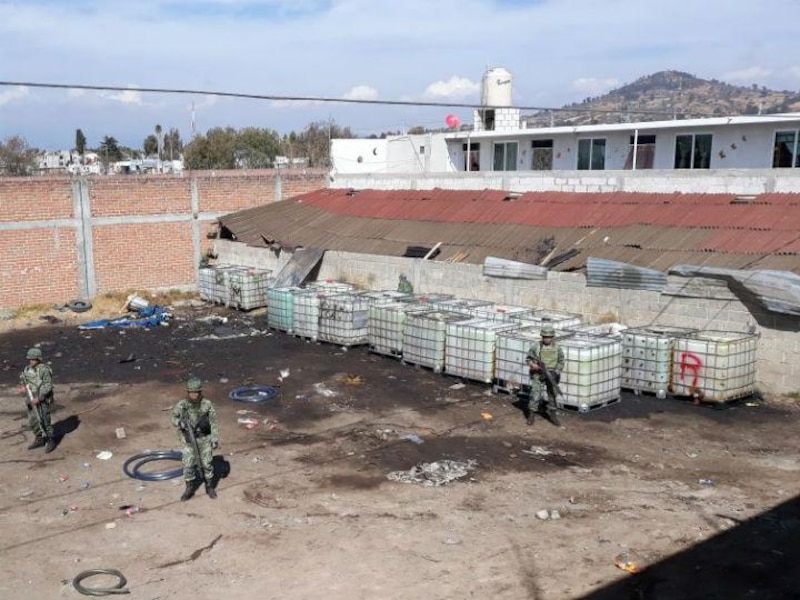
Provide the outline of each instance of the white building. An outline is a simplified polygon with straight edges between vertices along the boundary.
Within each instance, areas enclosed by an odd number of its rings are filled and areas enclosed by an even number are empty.
[[[483,78],[482,108],[474,110],[472,130],[393,136],[380,140],[332,140],[333,175],[397,173],[437,174],[467,172],[617,171],[651,170],[668,171],[739,169],[788,169],[800,167],[800,113],[725,117],[614,124],[526,128],[520,117],[520,110],[511,107],[511,77],[505,69],[490,69]]]

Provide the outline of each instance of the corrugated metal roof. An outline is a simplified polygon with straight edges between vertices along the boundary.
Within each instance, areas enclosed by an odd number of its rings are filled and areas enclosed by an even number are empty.
[[[226,215],[219,220],[239,240],[259,247],[273,241],[290,248],[301,246],[401,256],[409,245],[431,246],[442,241],[441,252],[436,259],[480,263],[488,255],[535,264],[576,248],[580,253],[554,267],[559,270],[583,269],[589,256],[665,271],[676,263],[738,268],[776,268],[763,265],[777,265],[800,274],[800,194],[767,194],[739,199],[730,194],[567,193],[563,192],[526,193],[510,200],[507,191],[401,190],[396,191],[323,189],[291,199]]]

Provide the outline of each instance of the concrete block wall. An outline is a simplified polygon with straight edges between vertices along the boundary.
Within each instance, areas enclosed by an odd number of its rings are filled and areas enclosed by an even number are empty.
[[[201,256],[213,243],[209,236],[219,215],[261,205],[325,187],[329,181],[325,170],[187,172],[180,176],[164,175],[73,178],[66,177],[0,178],[0,309],[11,309],[26,305],[60,303],[76,298],[90,298],[97,294],[116,290],[170,288],[196,285],[196,272]]]
[[[617,321],[629,326],[664,325],[711,330],[758,333],[758,379],[760,390],[777,393],[800,391],[800,319],[769,313],[755,307],[749,307],[733,297],[711,298],[688,298],[666,295],[659,292],[598,287],[588,287],[584,275],[579,273],[549,272],[546,280],[517,280],[487,277],[483,275],[481,265],[458,264],[394,257],[327,251],[324,256],[318,278],[347,281],[366,289],[396,289],[399,273],[407,274],[417,293],[434,292],[451,293],[459,297],[481,299],[502,303],[566,311],[579,314],[586,323]],[[236,242],[218,241],[216,247],[222,262],[265,268],[279,269],[289,258],[286,252],[277,260],[269,250],[246,247]]]
[[[358,174],[336,173],[328,187],[335,188],[374,189],[391,190],[414,189],[425,190],[437,188],[448,189],[497,189],[519,192],[552,191],[567,192],[714,193],[738,194],[800,193],[800,169],[719,169],[715,170],[700,170],[696,172],[655,170],[621,171],[521,171],[500,173],[491,171],[423,174]]]

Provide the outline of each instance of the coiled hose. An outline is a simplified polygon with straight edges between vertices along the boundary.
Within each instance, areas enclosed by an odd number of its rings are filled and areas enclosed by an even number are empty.
[[[264,385],[257,385],[253,386],[243,386],[233,389],[229,394],[230,399],[240,402],[257,403],[268,401],[276,397],[279,392],[276,387]]]
[[[113,569],[91,569],[79,573],[72,581],[73,587],[80,593],[84,595],[95,596],[102,596],[120,594],[127,594],[131,591],[123,588],[127,585],[127,579],[119,570]],[[111,575],[118,578],[118,582],[113,587],[104,587],[88,588],[80,584],[84,579],[97,575]]]
[[[164,460],[173,460],[182,461],[182,454],[180,451],[150,451],[134,455],[127,459],[123,465],[123,471],[129,477],[145,481],[160,481],[172,479],[183,475],[183,467],[167,471],[141,473],[140,469],[146,464],[150,462]]]

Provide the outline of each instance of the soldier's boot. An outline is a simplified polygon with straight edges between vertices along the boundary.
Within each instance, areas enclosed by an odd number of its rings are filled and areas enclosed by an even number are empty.
[[[558,411],[554,409],[555,410],[552,410],[548,411],[548,417],[552,424],[560,428],[561,424],[558,414]]]
[[[56,443],[54,438],[52,437],[48,437],[46,441],[45,448],[45,453],[51,453],[56,447]]]
[[[208,496],[212,499],[216,499],[217,498],[217,494],[212,484],[208,483],[206,483],[205,488],[205,490]]]
[[[527,415],[526,422],[528,426],[533,425],[535,420],[534,411],[533,411],[529,409]]]
[[[187,501],[193,497],[198,487],[195,481],[186,481],[185,485],[185,489],[180,499],[182,501]]]
[[[32,450],[40,447],[45,446],[46,442],[45,438],[37,436],[34,440],[27,448],[28,450]]]

